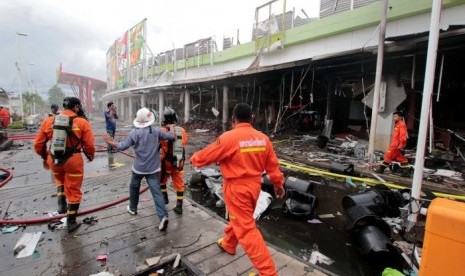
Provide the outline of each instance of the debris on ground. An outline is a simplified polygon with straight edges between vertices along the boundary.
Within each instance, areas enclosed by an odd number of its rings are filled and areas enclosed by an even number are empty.
[[[113,276],[115,275],[107,271],[103,271],[96,274],[92,274],[88,276]]]
[[[61,218],[63,219],[58,220],[54,220],[48,223],[48,229],[52,231],[57,230],[62,230],[67,229],[67,221],[66,217]]]
[[[147,265],[151,266],[155,265],[160,261],[161,257],[162,256],[154,256],[156,257],[152,257],[145,260],[147,264]]]
[[[12,226],[10,227],[3,227],[1,231],[2,231],[3,234],[13,233],[14,232],[20,228],[17,226]]]
[[[272,195],[269,194],[269,193],[262,191],[260,191],[259,197],[253,214],[253,218],[256,220],[260,219],[261,215],[267,210],[271,203],[273,199]]]
[[[322,264],[330,265],[334,263],[334,260],[326,256],[320,252],[318,251],[313,251],[311,254],[309,261],[311,264],[316,265],[317,263]]]
[[[42,232],[35,232],[33,233],[24,233],[15,245],[13,250],[15,258],[22,258],[30,256],[34,253],[36,247],[40,239]]]
[[[83,219],[83,223],[89,225],[93,225],[97,223],[98,221],[96,217],[92,216],[91,217],[87,217]]]
[[[47,214],[49,218],[50,217],[55,217],[61,215],[57,212],[59,211],[45,211],[47,212],[43,212],[43,214]]]
[[[176,256],[175,260],[173,264],[173,269],[177,268],[179,266],[181,259],[181,255],[178,253]]]
[[[106,255],[98,255],[96,258],[97,261],[103,262],[107,260],[108,256]]]
[[[332,214],[322,214],[317,216],[320,218],[324,218],[322,219],[327,218],[332,218],[336,217]]]
[[[101,241],[99,247],[99,255],[97,255],[96,259],[99,263],[100,261],[100,266],[105,266],[108,259],[109,251],[109,243],[106,241]]]

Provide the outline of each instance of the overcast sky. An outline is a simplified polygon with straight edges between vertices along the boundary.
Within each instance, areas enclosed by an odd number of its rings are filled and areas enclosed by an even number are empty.
[[[18,57],[17,40],[20,51],[23,91],[27,91],[28,70],[39,91],[43,93],[56,83],[56,69],[62,62],[64,71],[89,76],[106,81],[106,52],[113,42],[127,30],[147,17],[147,37],[148,45],[155,54],[167,50],[207,37],[216,36],[218,46],[222,48],[222,37],[236,37],[237,29],[240,29],[240,41],[243,43],[251,40],[251,32],[256,7],[268,2],[268,0],[165,0],[133,0],[129,1],[111,0],[106,1],[86,0],[0,0],[0,56],[0,86],[8,91],[17,91],[19,85],[15,63]],[[320,0],[287,0],[287,11],[295,7],[297,12],[303,9],[311,17],[318,17]],[[27,36],[17,36],[17,32],[27,34]]]

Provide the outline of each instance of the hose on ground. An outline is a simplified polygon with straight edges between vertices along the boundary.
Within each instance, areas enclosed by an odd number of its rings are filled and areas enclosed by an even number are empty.
[[[0,219],[0,225],[16,225],[25,224],[25,225],[42,223],[47,222],[48,222],[66,217],[66,215],[58,215],[60,216],[48,217],[37,218],[23,219],[16,219],[10,220]],[[96,212],[106,208],[108,208],[128,200],[129,198],[130,197],[125,197],[115,201],[104,204],[90,209],[88,209],[78,213],[77,215],[80,216]],[[149,187],[145,187],[145,188],[141,190],[139,194],[143,193],[149,189]]]
[[[66,217],[66,214],[52,217],[47,217],[24,219],[14,219],[10,220],[6,219],[0,219],[0,225],[17,225],[26,224],[24,225],[43,223],[48,222]],[[129,196],[114,201],[106,203],[102,205],[88,209],[78,213],[77,215],[80,216],[96,212],[116,205],[128,200]],[[13,174],[9,170],[0,167],[0,170],[8,174],[7,178],[0,182],[0,188],[7,184],[13,177]],[[34,139],[36,135],[18,135],[15,137],[13,137],[13,140],[17,140]],[[105,148],[96,152],[107,152],[106,146],[102,145],[95,145],[98,147]],[[133,158],[136,156],[121,151],[119,152],[123,154]],[[146,187],[141,190],[139,194],[143,193],[149,189],[149,187]]]
[[[12,178],[13,176],[12,172],[6,169],[2,168],[0,168],[1,171],[3,171],[9,175],[5,179],[0,182],[0,188],[7,184]]]

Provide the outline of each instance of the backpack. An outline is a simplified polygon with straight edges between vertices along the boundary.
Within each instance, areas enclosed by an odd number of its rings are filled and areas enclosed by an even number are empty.
[[[181,171],[183,169],[185,158],[185,149],[182,144],[183,139],[181,127],[176,126],[175,129],[175,138],[177,138],[173,141],[168,141],[168,151],[166,156],[166,160],[167,160],[176,168]]]
[[[53,158],[55,166],[59,165],[63,165],[67,160],[70,157],[75,153],[77,148],[81,141],[72,131],[73,120],[76,116],[72,117],[68,117],[64,115],[59,114],[54,117],[53,128],[52,141],[50,147],[50,153]],[[67,147],[67,141],[70,136],[74,138],[77,142],[73,145],[71,147]]]

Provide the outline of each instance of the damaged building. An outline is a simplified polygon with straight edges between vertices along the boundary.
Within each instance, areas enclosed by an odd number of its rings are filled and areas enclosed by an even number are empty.
[[[235,102],[248,102],[254,109],[256,127],[270,133],[320,131],[331,121],[332,125],[331,134],[348,133],[367,139],[375,75],[377,50],[377,33],[379,29],[379,3],[372,1],[349,1],[321,1],[320,20],[302,19],[291,10],[280,15],[272,15],[261,21],[259,15],[267,12],[271,5],[277,5],[276,0],[257,8],[253,41],[232,46],[219,51],[212,37],[185,44],[184,48],[164,52],[156,56],[149,57],[128,70],[133,81],[121,89],[112,88],[101,98],[105,101],[114,100],[124,118],[131,118],[139,106],[147,106],[161,112],[165,106],[174,106],[186,123],[193,119],[209,119],[221,121],[225,130]],[[380,110],[375,148],[382,151],[387,147],[392,130],[392,112],[399,109],[405,111],[410,138],[416,138],[424,77],[428,36],[430,1],[408,1],[392,0],[388,14]],[[432,112],[435,140],[439,140],[443,147],[450,150],[450,130],[460,133],[464,126],[460,110],[465,84],[461,75],[464,65],[464,31],[462,15],[465,9],[465,2],[457,0],[444,0]],[[415,139],[409,139],[409,148],[415,147]]]

